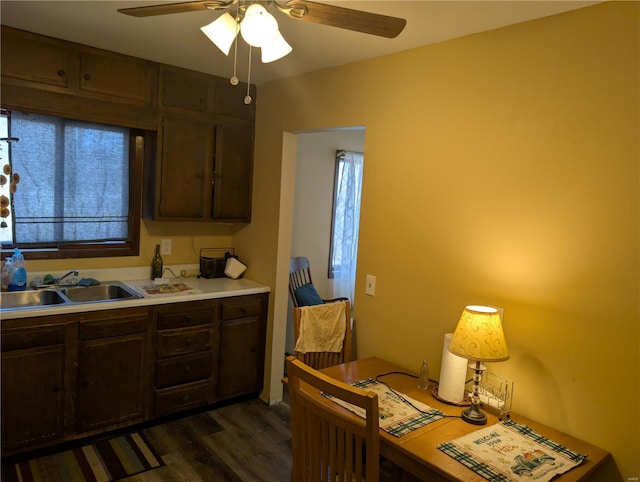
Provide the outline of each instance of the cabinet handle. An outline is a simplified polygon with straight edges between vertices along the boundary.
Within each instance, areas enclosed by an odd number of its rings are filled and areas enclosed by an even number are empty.
[[[61,69],[62,70],[58,70],[57,74],[61,77],[64,77],[66,73],[65,71]]]
[[[91,384],[91,380],[84,380],[81,382],[81,386],[82,388],[86,388]]]
[[[87,80],[91,80],[91,74],[85,73],[84,75],[84,79]]]
[[[186,396],[183,396],[182,400],[185,402],[189,401],[189,397],[190,399],[189,395],[184,395]]]

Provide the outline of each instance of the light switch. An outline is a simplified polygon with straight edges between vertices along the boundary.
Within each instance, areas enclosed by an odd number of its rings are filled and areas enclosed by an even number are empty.
[[[372,296],[375,296],[376,278],[375,276],[371,275],[367,275],[366,277],[366,281],[365,294]]]

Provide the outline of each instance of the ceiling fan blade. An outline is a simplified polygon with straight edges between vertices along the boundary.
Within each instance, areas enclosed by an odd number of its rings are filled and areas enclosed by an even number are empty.
[[[137,7],[126,8],[118,9],[118,12],[132,16],[139,17],[143,17],[170,14],[180,13],[204,10],[214,10],[228,7],[238,0],[206,0],[204,1],[193,1]]]
[[[283,5],[289,11],[288,15],[293,18],[355,31],[390,38],[396,38],[407,24],[405,19],[378,14],[304,0],[290,0]],[[305,14],[299,14],[304,10]]]

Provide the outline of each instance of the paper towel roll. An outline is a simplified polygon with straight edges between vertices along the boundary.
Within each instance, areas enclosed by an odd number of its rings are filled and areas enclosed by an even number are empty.
[[[467,359],[455,355],[448,350],[449,344],[453,335],[452,332],[444,335],[444,341],[440,377],[438,391],[438,397],[449,402],[461,402],[464,398],[464,389],[468,363]]]

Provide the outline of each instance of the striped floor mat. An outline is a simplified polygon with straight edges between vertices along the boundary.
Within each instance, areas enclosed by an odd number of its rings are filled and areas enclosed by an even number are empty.
[[[114,481],[164,465],[161,459],[145,437],[140,433],[134,433],[98,441],[93,444],[75,448],[59,453],[17,463],[13,465],[2,467],[2,482],[107,482]]]

